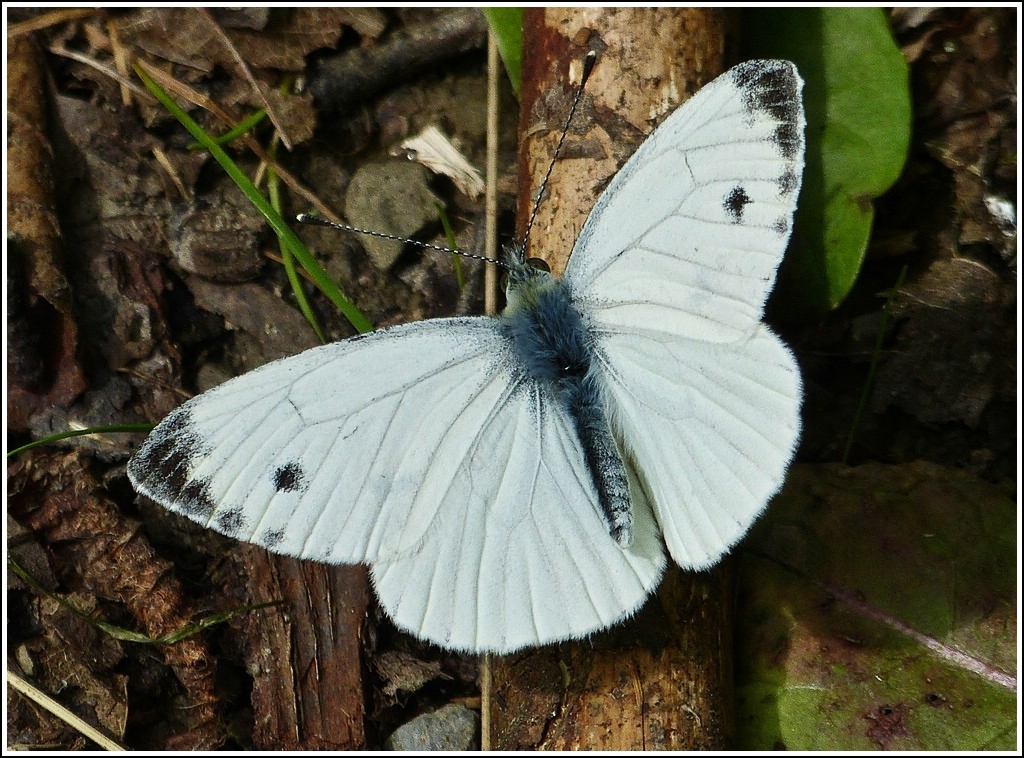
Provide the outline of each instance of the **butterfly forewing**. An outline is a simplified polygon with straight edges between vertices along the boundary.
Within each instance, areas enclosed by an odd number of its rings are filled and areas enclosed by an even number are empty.
[[[359,562],[416,548],[433,522],[473,437],[467,426],[484,418],[500,404],[511,379],[506,346],[490,319],[448,319],[410,324],[310,350],[243,375],[189,401],[161,423],[130,462],[128,472],[137,489],[163,505],[230,536],[259,544],[281,553],[330,562]]]
[[[802,173],[804,119],[800,96],[802,83],[792,64],[784,61],[753,61],[736,67],[704,87],[659,126],[622,168],[599,199],[582,229],[565,272],[576,303],[602,329],[626,333],[658,331],[707,340],[730,341],[756,328],[788,239]]]

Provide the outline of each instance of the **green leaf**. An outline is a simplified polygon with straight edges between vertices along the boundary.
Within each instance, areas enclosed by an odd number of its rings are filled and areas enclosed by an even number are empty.
[[[513,7],[502,7],[498,8],[484,8],[483,12],[496,39],[499,52],[503,61],[517,99],[520,95],[522,51],[523,47],[522,34],[522,9]]]
[[[737,582],[737,720],[739,749],[838,750],[900,749],[936,751],[1014,749],[1017,719],[1016,676],[1017,665],[1016,594],[1017,516],[1012,482],[1001,488],[963,471],[923,461],[898,465],[797,465],[792,468],[785,488],[753,531],[740,554]]]
[[[807,116],[807,159],[793,236],[771,304],[772,316],[785,320],[806,320],[820,317],[840,304],[853,287],[865,256],[874,214],[873,201],[897,181],[907,156],[912,119],[908,67],[891,34],[885,12],[875,8],[842,7],[817,9],[796,8],[744,11],[744,38],[749,56],[792,59],[805,81],[804,99]]]

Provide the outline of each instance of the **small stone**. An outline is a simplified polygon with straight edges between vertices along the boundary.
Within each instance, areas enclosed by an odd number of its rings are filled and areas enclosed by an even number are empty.
[[[480,717],[478,713],[461,705],[447,705],[434,712],[420,715],[398,728],[384,743],[384,748],[388,750],[417,751],[456,751],[479,750]]]
[[[428,187],[429,174],[421,165],[403,160],[391,160],[365,165],[356,171],[346,191],[345,212],[349,224],[360,229],[403,237],[410,237],[431,222],[439,222],[438,204],[445,205]],[[404,242],[365,235],[359,235],[360,240],[375,267],[383,271],[388,270],[402,253]]]

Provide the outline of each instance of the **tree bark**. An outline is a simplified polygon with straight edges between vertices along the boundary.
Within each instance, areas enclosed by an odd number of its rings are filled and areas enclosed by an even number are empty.
[[[253,681],[252,705],[256,720],[253,732],[253,747],[262,750],[349,750],[365,748],[364,707],[361,655],[361,630],[369,599],[366,572],[364,567],[329,565],[274,555],[257,546],[243,545],[236,548],[251,603],[282,601],[282,606],[247,615],[241,621],[241,642]]]
[[[688,750],[729,748],[732,736],[731,585],[729,568],[720,566],[709,572],[687,573],[672,564],[656,597],[633,619],[587,640],[546,647],[495,659],[491,711],[493,744],[496,749]],[[533,197],[549,165],[578,84],[583,57],[590,48],[599,52],[597,61],[530,231],[528,256],[544,258],[557,274],[564,270],[573,242],[603,187],[641,142],[678,104],[723,70],[728,14],[712,9],[588,8],[527,10],[524,19],[524,57],[520,131],[520,239],[533,210]]]

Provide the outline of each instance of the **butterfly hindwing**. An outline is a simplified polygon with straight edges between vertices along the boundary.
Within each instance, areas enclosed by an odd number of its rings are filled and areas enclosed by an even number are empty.
[[[596,498],[571,421],[543,386],[521,385],[498,414],[482,421],[476,445],[487,455],[467,457],[464,469],[456,476],[443,512],[421,548],[394,561],[377,561],[371,572],[381,603],[399,626],[448,648],[505,653],[525,646],[576,638],[611,625],[637,609],[659,581],[664,564],[663,549],[650,507],[643,498],[634,502],[634,540],[625,551],[614,541],[597,507]]]
[[[792,353],[763,325],[739,346],[669,337],[610,335],[604,342],[601,370],[614,411],[612,425],[642,472],[666,546],[674,561],[685,568],[705,568],[713,564],[742,537],[781,485],[798,437],[801,379]]]

